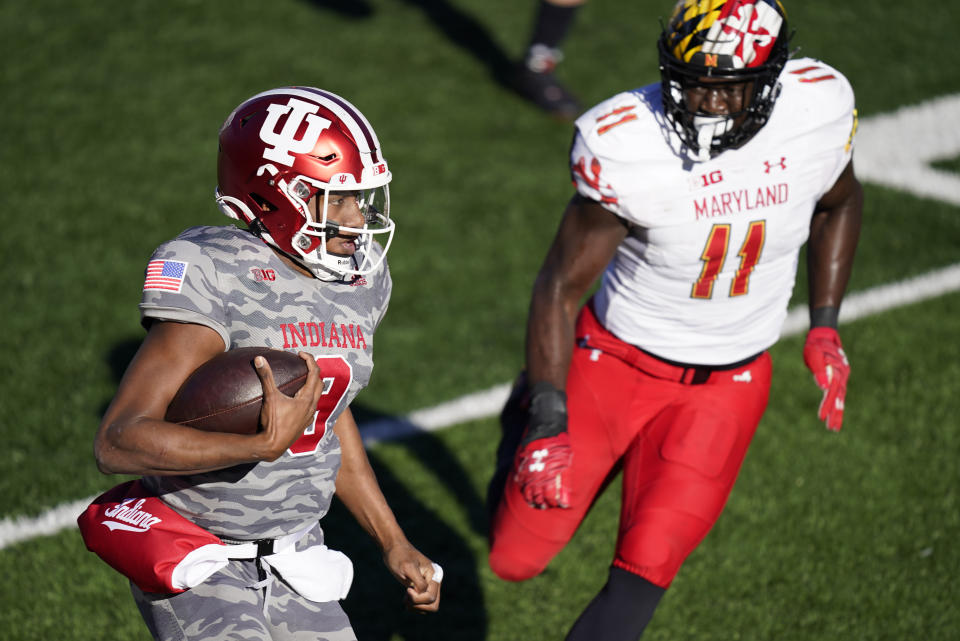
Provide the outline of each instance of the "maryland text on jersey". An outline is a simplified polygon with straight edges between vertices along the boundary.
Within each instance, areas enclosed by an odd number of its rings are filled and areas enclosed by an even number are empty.
[[[738,214],[780,204],[784,204],[788,201],[789,193],[788,183],[780,183],[757,187],[756,189],[746,188],[714,194],[708,197],[694,199],[693,203],[696,220]]]

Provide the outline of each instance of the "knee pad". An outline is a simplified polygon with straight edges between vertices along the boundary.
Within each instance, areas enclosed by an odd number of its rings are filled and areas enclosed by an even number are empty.
[[[626,527],[621,527],[614,565],[639,575],[662,587],[668,587],[686,559],[702,540],[713,525],[718,507],[704,505],[699,509],[689,505],[689,512],[681,508],[652,510],[641,515]],[[706,494],[721,494],[707,491]],[[722,503],[722,496],[716,499]]]
[[[539,565],[523,554],[512,554],[508,551],[494,547],[487,558],[491,570],[500,578],[507,581],[517,582],[527,580],[536,576],[544,570],[546,564]]]

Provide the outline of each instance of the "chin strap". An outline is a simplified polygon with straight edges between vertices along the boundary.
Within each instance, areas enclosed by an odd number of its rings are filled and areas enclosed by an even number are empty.
[[[339,273],[333,269],[320,264],[310,264],[305,262],[301,256],[295,256],[281,250],[271,243],[267,242],[270,248],[286,257],[301,267],[309,272],[317,279],[326,282],[335,282],[339,281],[348,282],[352,275],[341,272]],[[338,265],[346,269],[352,268],[352,257],[345,256],[343,257],[336,257],[338,261]]]
[[[331,268],[319,264],[310,266],[304,265],[307,269],[311,271],[317,279],[327,282],[344,281],[348,281],[348,276],[353,276],[342,272],[338,273]],[[339,267],[346,269],[354,269],[354,264],[353,257],[349,256],[340,257],[328,253],[326,256],[336,258]]]

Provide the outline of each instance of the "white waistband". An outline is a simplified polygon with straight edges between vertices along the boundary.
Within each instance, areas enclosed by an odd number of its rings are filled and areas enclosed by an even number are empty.
[[[291,534],[273,539],[273,554],[287,552],[290,549],[316,526],[318,522],[314,522],[302,529]],[[256,541],[252,541],[238,544],[231,543],[227,544],[229,548],[228,558],[235,559],[249,559],[258,557],[258,545]]]

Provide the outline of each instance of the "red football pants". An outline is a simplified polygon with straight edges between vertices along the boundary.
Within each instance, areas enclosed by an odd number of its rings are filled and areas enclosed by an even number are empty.
[[[708,533],[724,507],[754,433],[767,404],[772,366],[768,353],[735,369],[712,371],[706,381],[694,385],[681,382],[693,380],[693,370],[677,368],[646,355],[615,338],[599,325],[588,306],[582,311],[577,326],[578,343],[585,337],[591,346],[575,348],[567,380],[569,431],[573,450],[571,508],[539,510],[527,506],[511,474],[491,525],[490,566],[499,577],[517,582],[538,575],[571,538],[610,475],[622,463],[622,503],[614,565],[667,588],[685,559]]]

